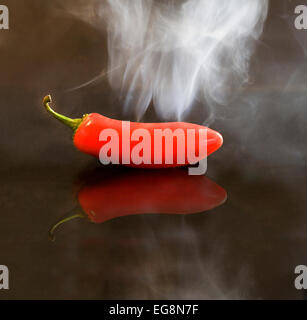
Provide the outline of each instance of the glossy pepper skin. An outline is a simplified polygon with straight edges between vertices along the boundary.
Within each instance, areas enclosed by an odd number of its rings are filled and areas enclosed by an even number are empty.
[[[108,141],[99,141],[100,132],[104,129],[114,129],[118,133],[119,139],[118,157],[121,164],[122,162],[122,121],[109,118],[96,113],[85,115],[80,119],[71,119],[61,115],[52,110],[49,104],[51,101],[51,96],[46,96],[43,101],[45,108],[56,118],[73,129],[74,133],[73,139],[75,147],[82,152],[93,156],[99,158],[99,153],[102,147]],[[131,133],[136,129],[146,129],[150,133],[151,141],[151,164],[134,164],[132,161],[126,166],[146,168],[159,168],[183,166],[188,165],[187,147],[185,147],[183,156],[186,162],[182,164],[177,164],[177,140],[173,136],[173,150],[166,150],[163,146],[162,151],[162,164],[154,164],[154,129],[171,129],[173,133],[177,129],[182,129],[185,134],[185,146],[187,146],[187,129],[195,129],[195,154],[199,155],[199,129],[207,129],[207,155],[209,155],[221,147],[223,140],[221,134],[209,128],[195,124],[183,122],[153,123],[144,123],[130,122],[130,139],[131,137]],[[165,163],[165,158],[169,152],[172,152],[173,158],[173,163],[169,164]],[[135,145],[137,145],[140,141],[130,141],[130,154]],[[165,139],[163,138],[163,144],[165,143]]]
[[[225,190],[205,176],[191,176],[187,174],[186,170],[176,168],[161,171],[151,170],[132,170],[114,178],[105,179],[83,186],[78,194],[79,204],[90,220],[95,223],[101,223],[122,216],[134,215],[150,213],[161,214],[189,214],[207,211],[219,206],[226,201],[227,195]]]

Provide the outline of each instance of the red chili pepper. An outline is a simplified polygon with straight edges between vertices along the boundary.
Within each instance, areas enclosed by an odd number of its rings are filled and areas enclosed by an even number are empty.
[[[183,129],[185,136],[185,142],[187,138],[187,129],[195,129],[195,155],[200,155],[199,144],[199,129],[207,129],[207,155],[212,153],[222,146],[223,140],[222,135],[213,130],[200,125],[183,122],[153,123],[144,123],[130,122],[130,146],[129,151],[131,155],[132,150],[140,141],[131,141],[131,134],[136,129],[146,129],[150,134],[151,164],[134,164],[132,161],[126,166],[150,168],[175,167],[189,164],[188,159],[187,143],[185,143],[184,153],[184,164],[178,164],[177,160],[180,155],[177,151],[177,138],[172,135],[173,143],[173,149],[162,148],[162,164],[154,164],[154,129],[169,129],[173,132],[177,129]],[[52,110],[49,104],[51,101],[51,95],[44,97],[43,103],[48,112],[60,121],[70,127],[74,132],[73,140],[77,149],[92,156],[99,157],[99,153],[102,147],[108,141],[99,141],[100,132],[104,129],[114,129],[118,133],[119,139],[119,146],[118,155],[119,163],[123,164],[123,154],[122,145],[123,141],[122,126],[122,121],[109,118],[96,113],[85,115],[79,119],[71,119],[59,114]],[[166,158],[170,153],[173,158],[172,164],[166,163]],[[165,140],[163,136],[163,143],[165,147]]]
[[[115,177],[104,178],[98,181],[90,183],[82,187],[78,194],[78,200],[83,212],[82,214],[77,214],[62,220],[52,228],[51,233],[62,223],[77,217],[87,217],[91,221],[95,223],[101,223],[119,217],[133,215],[153,213],[158,214],[189,214],[207,211],[219,206],[225,202],[227,195],[225,190],[205,176],[191,176],[187,174],[185,170],[178,169],[167,169],[162,171],[142,170],[139,171],[131,170]]]

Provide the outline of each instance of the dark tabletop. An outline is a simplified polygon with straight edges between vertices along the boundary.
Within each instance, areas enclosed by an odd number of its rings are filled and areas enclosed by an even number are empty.
[[[293,27],[295,1],[272,1],[264,31],[251,62],[250,72],[251,83],[226,106],[221,106],[214,111],[214,120],[210,126],[224,135],[224,146],[209,158],[207,176],[227,191],[228,197],[225,203],[210,211],[187,215],[141,214],[115,218],[97,225],[84,219],[75,219],[60,226],[53,242],[48,236],[49,228],[67,214],[79,213],[78,192],[99,171],[99,181],[117,179],[131,169],[102,167],[97,160],[80,153],[73,147],[70,131],[46,114],[41,103],[43,96],[52,93],[57,111],[76,118],[85,113],[96,112],[119,119],[135,120],[134,114],[124,114],[118,96],[111,90],[106,78],[75,91],[68,90],[95,77],[107,64],[106,36],[104,30],[95,27],[79,17],[79,12],[86,12],[81,1],[10,1],[1,1],[10,8],[10,30],[0,30],[0,102],[1,110],[0,143],[1,180],[0,195],[0,264],[7,265],[10,271],[10,290],[0,290],[0,299],[147,299],[232,298],[236,299],[305,298],[304,292],[294,289],[295,266],[307,263],[306,157],[307,77],[307,30],[297,31]],[[205,105],[201,115],[197,107],[183,120],[201,123],[208,117]],[[161,121],[150,108],[142,121]],[[129,211],[129,205],[122,210]]]

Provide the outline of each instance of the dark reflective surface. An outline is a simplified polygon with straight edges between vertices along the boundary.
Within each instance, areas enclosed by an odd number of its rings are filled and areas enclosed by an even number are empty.
[[[61,2],[30,1],[24,2],[9,0],[11,29],[0,33],[0,103],[1,107],[0,146],[1,153],[0,224],[0,264],[8,265],[10,272],[10,291],[0,290],[0,299],[35,298],[78,299],[157,298],[305,298],[304,294],[293,287],[295,265],[307,264],[306,171],[306,127],[307,75],[304,37],[296,34],[292,24],[295,1],[271,1],[271,8],[264,32],[251,65],[251,82],[244,92],[225,107],[215,109],[215,121],[210,126],[224,135],[224,146],[209,158],[207,177],[227,190],[228,198],[224,204],[206,212],[185,215],[155,214],[123,216],[96,225],[83,219],[70,221],[58,229],[55,242],[50,241],[48,234],[50,228],[61,216],[80,211],[78,193],[99,170],[99,184],[104,180],[121,181],[130,171],[124,168],[100,167],[98,161],[76,151],[71,142],[70,131],[46,115],[41,105],[41,98],[48,93],[53,94],[57,110],[74,117],[87,112],[99,112],[111,117],[124,118],[118,98],[113,95],[105,78],[93,86],[70,92],[66,90],[90,79],[99,73],[106,62],[105,38],[103,32],[76,18],[67,8],[77,10],[82,4],[77,1],[67,1],[64,9]],[[206,120],[208,108],[198,106],[185,120],[201,123]],[[158,120],[150,109],[143,121]],[[117,208],[122,203],[120,191],[116,202]],[[123,214],[131,211],[124,203]],[[125,119],[135,120],[132,115],[126,115]],[[156,191],[152,184],[151,193]]]

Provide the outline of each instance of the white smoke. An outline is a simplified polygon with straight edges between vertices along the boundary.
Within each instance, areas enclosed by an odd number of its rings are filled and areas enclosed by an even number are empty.
[[[152,102],[158,115],[163,119],[173,117],[180,119],[192,107],[195,100],[200,101],[210,106],[214,104],[225,104],[235,91],[241,88],[248,80],[248,73],[249,61],[253,52],[255,41],[261,36],[268,9],[268,0],[200,0],[170,1],[164,2],[148,0],[108,0],[110,10],[107,21],[108,25],[108,44],[109,56],[108,77],[112,88],[119,90],[124,100],[124,106],[126,110],[134,110],[139,120]]]

